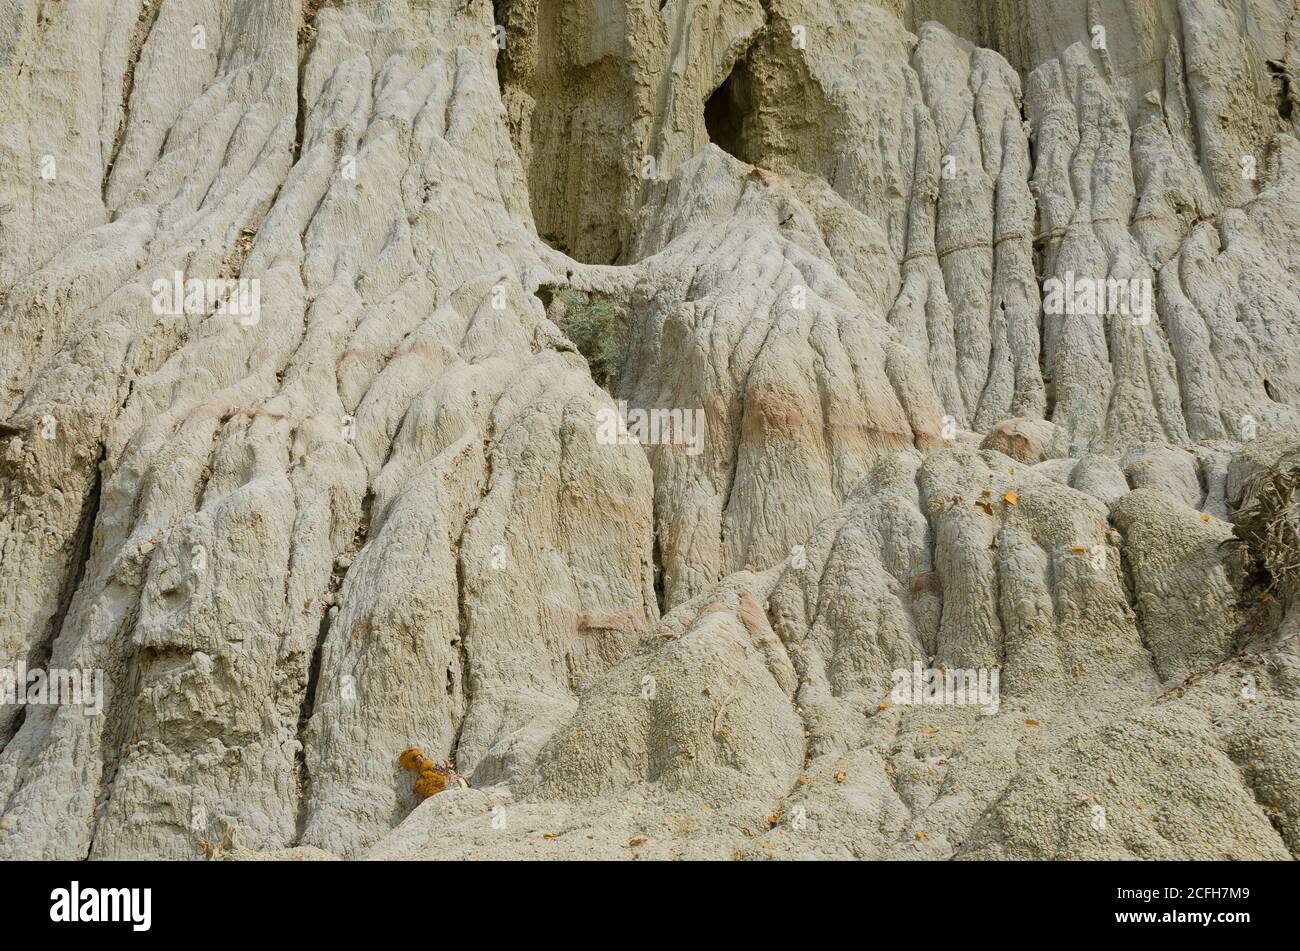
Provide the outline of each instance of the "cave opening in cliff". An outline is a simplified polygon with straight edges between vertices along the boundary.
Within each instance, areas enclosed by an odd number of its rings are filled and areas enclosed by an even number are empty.
[[[752,86],[749,75],[747,59],[741,58],[725,79],[709,97],[705,103],[704,116],[706,131],[711,142],[742,161],[753,164],[754,160],[753,153],[747,138],[747,124],[752,111]]]
[[[1286,70],[1285,63],[1269,60],[1266,64],[1276,88],[1277,110],[1279,117],[1285,121],[1289,122],[1293,114],[1293,103],[1290,77]]]
[[[556,251],[583,263],[611,265],[621,261],[637,199],[628,193],[640,184],[632,173],[645,151],[637,140],[638,92],[636,75],[622,53],[586,54],[596,40],[589,34],[594,21],[604,23],[600,11],[583,11],[568,3],[538,3],[534,0],[492,0],[497,80],[511,143],[525,174],[533,221],[539,239]]]

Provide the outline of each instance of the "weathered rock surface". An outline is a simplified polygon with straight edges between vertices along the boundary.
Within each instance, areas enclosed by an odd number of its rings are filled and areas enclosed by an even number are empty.
[[[1257,478],[1300,466],[1300,14],[1292,0],[564,0],[131,0],[18,5],[0,27],[0,670],[102,670],[104,705],[0,703],[0,858],[1294,858],[1300,855],[1300,592],[1263,576],[1233,534]],[[997,676],[991,701],[931,703],[898,682],[927,670]],[[397,755],[415,746],[468,780],[420,802]],[[192,301],[175,277],[229,283]],[[224,288],[255,293],[256,308],[222,307]]]

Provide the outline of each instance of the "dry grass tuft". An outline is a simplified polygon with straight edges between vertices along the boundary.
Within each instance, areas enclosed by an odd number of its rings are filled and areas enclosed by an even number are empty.
[[[1247,485],[1234,527],[1234,542],[1249,561],[1252,572],[1259,575],[1266,591],[1275,591],[1286,594],[1300,592],[1300,463],[1262,471],[1251,478]]]

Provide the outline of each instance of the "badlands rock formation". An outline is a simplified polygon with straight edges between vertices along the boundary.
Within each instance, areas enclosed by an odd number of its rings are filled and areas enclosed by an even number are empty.
[[[0,33],[0,670],[102,671],[103,704],[0,704],[0,858],[1294,858],[1300,855],[1300,615],[1296,586],[1241,528],[1261,484],[1300,467],[1300,16],[1293,0],[25,0],[7,5]],[[467,782],[420,800],[397,757],[414,746]],[[992,701],[931,703],[967,674],[995,687]],[[940,670],[937,697],[910,680]]]

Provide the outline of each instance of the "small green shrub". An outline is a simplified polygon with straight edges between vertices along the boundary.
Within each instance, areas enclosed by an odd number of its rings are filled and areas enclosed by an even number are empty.
[[[588,362],[595,383],[608,390],[617,376],[622,364],[624,352],[624,315],[619,307],[608,301],[592,300],[579,291],[567,289],[557,293],[553,307],[553,319]]]

